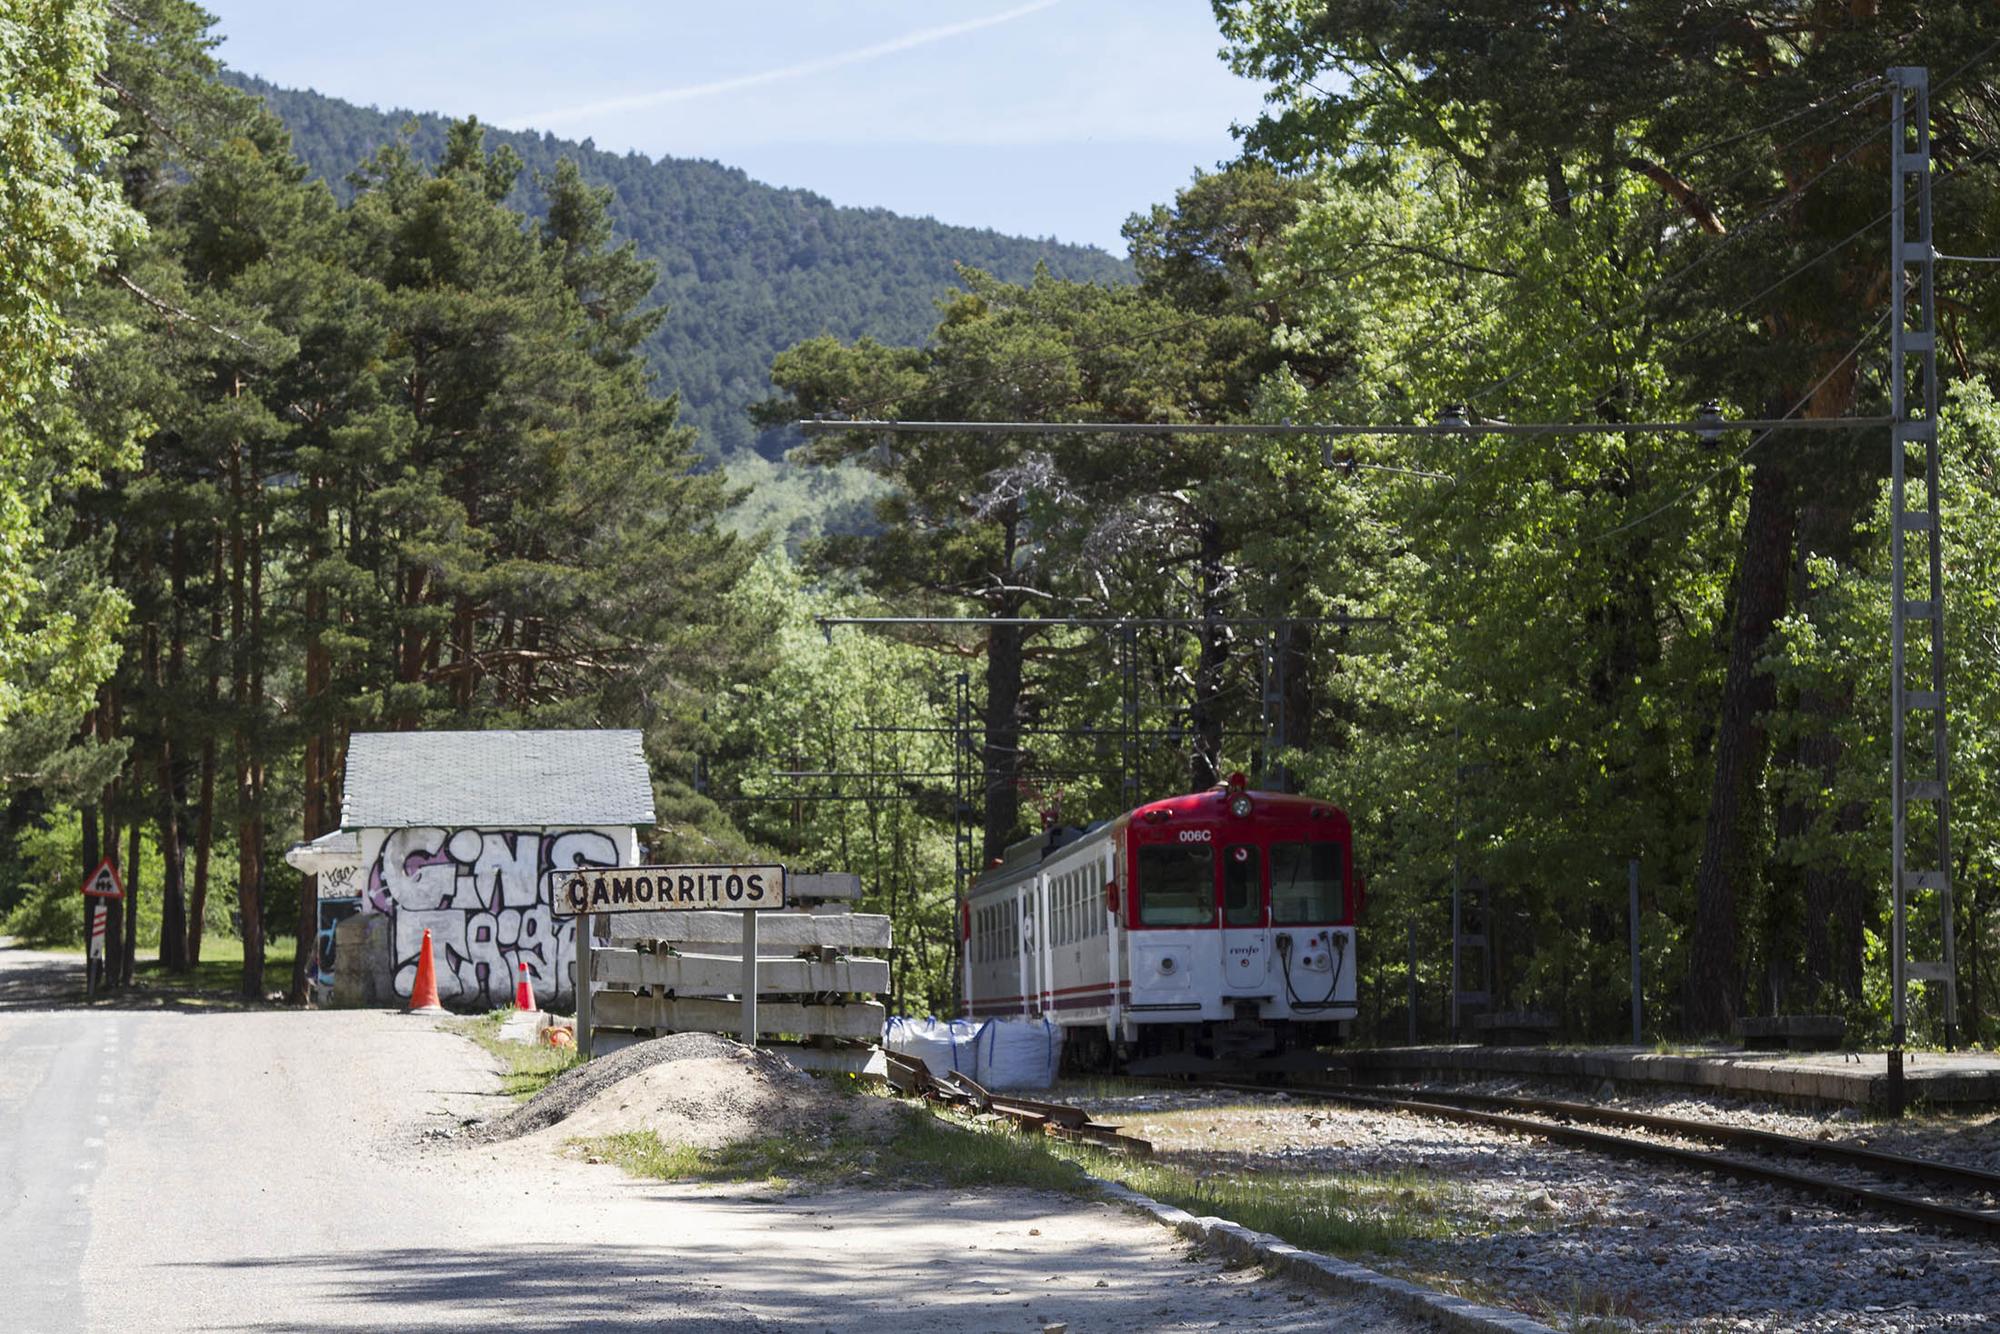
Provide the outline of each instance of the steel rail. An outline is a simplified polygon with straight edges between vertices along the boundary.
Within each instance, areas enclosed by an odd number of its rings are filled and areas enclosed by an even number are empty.
[[[1886,1215],[2000,1242],[2000,1213],[1972,1209],[1824,1177],[1711,1151],[1689,1149],[1639,1137],[1605,1132],[1547,1119],[1479,1109],[1450,1102],[1291,1085],[1277,1086],[1198,1081],[1192,1086],[1270,1095],[1274,1090],[1309,1099],[1372,1106],[1495,1127],[1622,1156],[1654,1159],[1704,1172],[1719,1172],[1753,1181],[1781,1184],[1847,1208],[1869,1208]]]
[[[1082,1142],[1128,1156],[1146,1157],[1152,1154],[1151,1142],[1121,1133],[1116,1127],[1099,1124],[1083,1108],[992,1092],[955,1070],[942,1079],[931,1076],[923,1061],[885,1050],[886,1077],[893,1089],[907,1096],[960,1104],[1012,1121],[1017,1127],[1069,1142]]]
[[[1717,1122],[1707,1122],[1557,1100],[1461,1092],[1426,1092],[1425,1098],[1513,1109],[1541,1115],[1591,1121],[1757,1149],[1768,1153],[1798,1156],[1863,1168],[1882,1175],[1922,1180],[1962,1189],[1983,1190],[2000,1197],[2000,1173],[1945,1162]]]

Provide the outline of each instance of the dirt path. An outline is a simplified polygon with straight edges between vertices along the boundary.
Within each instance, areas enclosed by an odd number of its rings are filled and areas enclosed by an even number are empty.
[[[400,1014],[257,1011],[201,1013],[0,1011],[0,1142],[21,1150],[0,1160],[10,1190],[0,1209],[0,1237],[24,1281],[0,1285],[0,1328],[198,1330],[651,1330],[1035,1331],[1061,1320],[1073,1331],[1409,1329],[1382,1309],[1223,1269],[1136,1214],[1023,1192],[846,1191],[780,1200],[756,1190],[633,1182],[613,1168],[560,1159],[531,1143],[477,1148],[424,1135],[501,1108],[490,1058],[462,1039]]]

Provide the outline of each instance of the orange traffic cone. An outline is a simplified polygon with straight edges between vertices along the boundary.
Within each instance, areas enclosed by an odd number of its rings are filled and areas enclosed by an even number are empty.
[[[520,1011],[535,1012],[537,1008],[529,976],[528,965],[523,961],[518,963],[518,973],[515,994],[515,1008]]]
[[[439,1001],[436,983],[430,930],[425,929],[422,938],[409,1006],[409,1013],[436,1014],[445,1012]]]

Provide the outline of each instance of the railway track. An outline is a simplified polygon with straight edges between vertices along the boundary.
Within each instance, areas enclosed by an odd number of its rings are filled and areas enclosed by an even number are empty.
[[[1294,1097],[1401,1111],[1505,1129],[1627,1157],[1644,1158],[1748,1180],[1784,1185],[1849,1209],[1863,1209],[2000,1243],[2000,1212],[1990,1206],[2000,1198],[2000,1173],[1854,1146],[1741,1127],[1548,1099],[1450,1092],[1399,1095],[1289,1084],[1276,1087]],[[1861,1171],[1889,1183],[1940,1186],[1978,1198],[1981,1204],[1953,1203],[1886,1187],[1802,1171],[1772,1158],[1815,1160]],[[1193,1086],[1270,1095],[1275,1087],[1198,1079]],[[1691,1148],[1647,1136],[1662,1136],[1750,1151],[1758,1156]]]

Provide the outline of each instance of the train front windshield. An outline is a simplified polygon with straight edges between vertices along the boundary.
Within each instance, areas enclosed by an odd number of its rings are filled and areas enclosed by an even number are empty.
[[[1236,927],[1341,924],[1349,919],[1343,842],[1316,840],[1279,840],[1263,844],[1246,838],[1218,847],[1205,842],[1141,844],[1136,851],[1139,925],[1147,928],[1215,926],[1219,908],[1223,926]]]
[[[1331,923],[1346,920],[1346,900],[1341,843],[1317,841],[1313,842],[1275,842],[1270,846],[1272,922],[1279,925]]]
[[[1214,852],[1208,844],[1151,844],[1138,848],[1141,924],[1148,926],[1207,926],[1212,923],[1215,892]]]

